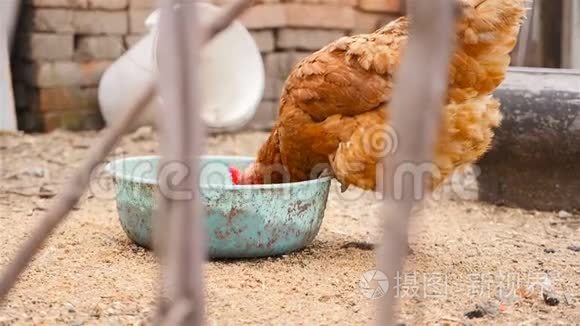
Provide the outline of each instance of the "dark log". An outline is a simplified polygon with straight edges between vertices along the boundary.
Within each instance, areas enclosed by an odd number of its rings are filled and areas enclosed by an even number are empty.
[[[580,70],[570,70],[530,68],[511,68],[505,81],[495,94],[501,100],[504,119],[501,126],[497,131],[493,147],[478,164],[482,171],[479,180],[479,196],[481,200],[497,204],[523,208],[549,211],[562,210],[580,210]]]

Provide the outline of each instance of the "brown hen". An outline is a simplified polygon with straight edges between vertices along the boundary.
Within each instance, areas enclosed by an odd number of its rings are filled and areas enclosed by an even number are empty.
[[[278,119],[268,139],[260,149],[255,163],[244,172],[241,182],[245,184],[276,183],[288,181],[302,181],[317,177],[329,165],[335,177],[345,188],[352,185],[368,190],[375,190],[377,186],[377,165],[384,157],[396,149],[397,133],[384,126],[389,118],[389,105],[393,87],[393,78],[408,40],[409,19],[403,16],[373,33],[341,38],[309,56],[296,65],[286,81],[280,102]],[[464,14],[456,27],[457,45],[449,72],[448,93],[436,150],[435,167],[432,171],[432,185],[437,186],[458,167],[476,161],[490,146],[495,129],[501,122],[500,103],[490,95],[503,81],[525,12],[525,0],[462,0]]]

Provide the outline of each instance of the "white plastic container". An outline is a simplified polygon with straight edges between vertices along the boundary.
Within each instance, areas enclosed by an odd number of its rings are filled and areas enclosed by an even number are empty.
[[[8,44],[6,30],[0,27],[0,131],[17,131],[17,126],[15,104],[13,90],[9,56]]]
[[[0,131],[17,131],[17,122],[15,104],[10,64],[10,50],[14,33],[15,24],[17,19],[20,4],[18,0],[2,0],[0,3]]]
[[[232,25],[207,44],[202,49],[199,66],[199,86],[201,117],[209,132],[220,132],[237,130],[252,120],[263,95],[265,82],[263,62],[258,48],[251,35],[241,23],[235,21]],[[150,32],[107,69],[100,82],[98,95],[102,114],[107,124],[117,119],[119,112],[126,110],[148,81],[155,80],[157,73],[157,40],[159,36],[157,26],[159,12],[155,11],[148,17],[146,24]],[[222,10],[208,3],[198,2],[190,5],[197,6],[198,17],[203,25]],[[155,127],[155,109],[163,110],[162,105],[151,105],[140,119],[134,123],[133,128],[150,125]]]

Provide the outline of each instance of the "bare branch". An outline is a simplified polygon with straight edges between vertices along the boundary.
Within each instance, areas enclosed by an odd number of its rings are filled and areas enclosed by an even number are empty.
[[[183,5],[176,11],[173,7],[173,0],[163,1],[160,24],[160,44],[159,48],[160,68],[159,78],[160,93],[164,101],[164,113],[162,119],[161,147],[163,156],[162,164],[169,162],[179,162],[187,169],[188,175],[172,188],[192,194],[190,200],[182,200],[160,196],[162,211],[155,217],[166,226],[157,223],[155,232],[166,231],[157,235],[160,248],[156,248],[160,254],[163,265],[163,283],[169,303],[159,311],[161,324],[192,325],[202,325],[204,307],[202,266],[205,254],[204,225],[199,206],[199,197],[195,186],[198,182],[197,168],[203,132],[198,113],[197,88],[194,69],[198,62],[199,32],[198,22],[194,5]],[[181,308],[176,310],[177,306],[185,306],[190,308],[185,310]],[[160,183],[169,182],[162,179]]]
[[[166,325],[201,325],[204,321],[203,263],[206,255],[206,239],[204,218],[199,201],[198,187],[199,181],[198,167],[204,133],[203,126],[199,117],[197,80],[195,77],[200,45],[213,37],[229,26],[238,15],[251,4],[249,0],[236,1],[200,31],[196,15],[195,6],[182,6],[177,10],[173,10],[173,0],[162,1],[162,12],[160,24],[160,93],[165,101],[161,137],[161,147],[163,151],[163,162],[179,162],[184,164],[189,174],[175,186],[175,190],[188,192],[192,196],[186,200],[181,200],[160,196],[160,212],[156,217],[155,228],[155,248],[159,253],[162,263],[163,288],[168,302],[161,302],[156,319],[159,323]],[[168,182],[161,179],[159,183]]]
[[[150,81],[142,90],[142,94],[131,108],[124,113],[120,120],[104,131],[100,139],[91,149],[86,160],[71,179],[63,188],[62,192],[56,197],[54,203],[47,212],[42,222],[21,247],[14,258],[7,266],[0,280],[0,301],[4,299],[17,280],[19,276],[27,266],[54,229],[63,221],[76,204],[88,186],[92,169],[104,160],[133,121],[137,118],[153,99],[155,95],[154,83]],[[209,40],[224,29],[250,4],[252,0],[240,0],[227,9],[211,25],[211,31],[204,33],[204,40]]]
[[[50,235],[56,226],[60,224],[77,203],[79,199],[85,191],[89,184],[92,170],[101,162],[105,159],[107,155],[113,148],[132,122],[136,119],[152,99],[154,95],[153,87],[149,87],[142,94],[131,108],[125,113],[123,117],[109,128],[105,130],[99,141],[91,150],[82,166],[77,170],[75,174],[65,186],[60,194],[56,197],[54,202],[37,228],[21,247],[16,256],[6,268],[0,280],[0,301],[4,298],[17,280],[19,276],[28,265],[41,246]]]
[[[384,229],[383,243],[379,256],[379,266],[390,281],[395,280],[402,267],[407,251],[409,218],[415,201],[414,181],[408,178],[396,186],[402,186],[403,199],[397,200],[393,197],[397,167],[406,162],[419,163],[432,162],[444,96],[446,92],[448,77],[448,66],[450,62],[454,43],[454,17],[457,12],[454,1],[444,0],[408,0],[407,7],[411,20],[409,42],[398,75],[392,102],[392,128],[399,131],[400,139],[398,150],[386,161],[384,177],[385,193],[385,214],[387,218]],[[392,287],[380,302],[381,308],[377,325],[392,325],[396,300]]]

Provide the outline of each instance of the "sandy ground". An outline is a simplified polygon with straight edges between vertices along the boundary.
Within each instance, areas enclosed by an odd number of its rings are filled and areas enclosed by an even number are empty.
[[[400,320],[407,325],[438,324],[472,324],[571,325],[580,323],[580,254],[567,247],[580,241],[580,216],[566,213],[541,213],[491,206],[475,202],[442,199],[429,203],[414,216],[411,245],[413,252],[407,263],[407,272],[397,280],[390,280],[390,287],[397,287],[401,299]],[[235,261],[216,261],[205,264],[209,325],[267,324],[286,325],[364,325],[372,321],[376,302],[366,297],[358,284],[364,273],[376,269],[373,251],[360,247],[344,245],[354,241],[373,241],[380,233],[379,202],[369,193],[356,200],[340,199],[338,188],[334,185],[321,231],[313,244],[305,250],[278,258]],[[119,224],[109,178],[101,175],[70,217],[53,235],[0,309],[0,324],[133,325],[147,323],[154,307],[158,266],[152,253],[133,245],[124,234]],[[0,265],[4,267],[36,223],[42,218],[51,197],[75,166],[79,165],[89,146],[95,139],[95,133],[75,134],[56,132],[48,135],[0,135]],[[208,140],[209,153],[251,155],[265,135],[252,133],[214,137]],[[115,156],[157,153],[156,137],[153,133],[140,131],[127,137],[115,152]],[[551,307],[541,295],[538,283],[549,289],[550,283],[558,304]]]

